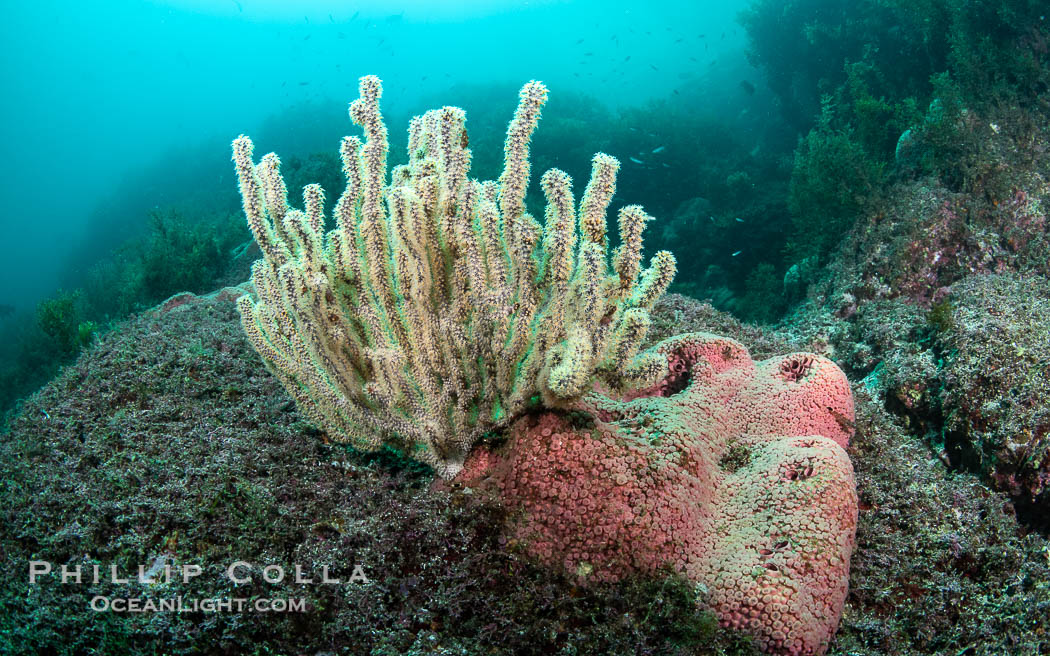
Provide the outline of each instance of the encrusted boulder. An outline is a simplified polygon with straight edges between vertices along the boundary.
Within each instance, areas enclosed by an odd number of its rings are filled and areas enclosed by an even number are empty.
[[[944,446],[951,462],[988,474],[997,487],[1010,494],[1038,525],[1046,525],[1050,505],[1050,327],[1050,279],[1036,275],[973,275],[952,286],[946,305],[944,324],[937,339],[944,356],[942,404],[945,417]]]
[[[510,510],[508,536],[548,566],[562,567],[585,580],[617,580],[631,573],[678,572],[706,589],[704,600],[724,624],[749,632],[766,652],[782,654],[823,654],[838,625],[846,593],[858,511],[852,465],[844,449],[853,431],[853,402],[847,379],[834,363],[817,355],[796,353],[755,363],[744,346],[732,340],[700,332],[664,340],[656,349],[668,359],[670,374],[653,387],[618,400],[596,391],[570,411],[527,415],[511,426],[506,442],[476,449],[453,484],[469,488],[482,499],[496,500]]]

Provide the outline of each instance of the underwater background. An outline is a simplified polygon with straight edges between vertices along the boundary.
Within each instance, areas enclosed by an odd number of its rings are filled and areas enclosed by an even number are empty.
[[[278,152],[293,206],[305,184],[320,183],[333,203],[344,186],[339,139],[360,132],[346,114],[363,75],[379,76],[392,165],[405,164],[409,119],[446,104],[465,109],[473,179],[496,180],[503,167],[503,142],[523,83],[542,79],[550,94],[532,141],[527,207],[542,218],[541,173],[557,166],[584,188],[595,152],[609,153],[621,162],[611,213],[638,204],[654,217],[645,233],[645,254],[673,251],[678,271],[668,294],[656,305],[647,345],[681,333],[710,332],[737,340],[757,359],[807,351],[832,361],[847,375],[857,409],[848,453],[855,471],[859,516],[842,621],[827,654],[1050,654],[1050,105],[1050,6],[1035,0],[742,0],[722,3],[597,1],[291,2],[241,0],[117,1],[7,3],[0,26],[0,74],[9,99],[0,106],[2,241],[0,300],[0,548],[0,653],[749,654],[757,647],[704,611],[691,581],[669,575],[582,586],[576,578],[539,567],[497,530],[504,516],[430,490],[435,472],[390,450],[366,455],[336,444],[305,419],[245,339],[233,300],[260,252],[245,221],[229,142],[251,134],[258,156]],[[26,561],[148,564],[167,557],[198,562],[364,563],[382,577],[374,586],[306,590],[312,612],[262,618],[228,614],[97,614],[87,608],[93,594],[118,594],[120,587],[26,586]],[[274,586],[211,581],[182,591],[199,596],[274,594]]]
[[[206,291],[223,275],[231,250],[249,239],[229,156],[229,142],[240,133],[251,134],[261,152],[280,152],[292,190],[319,181],[333,199],[342,187],[337,146],[351,126],[345,110],[362,75],[375,74],[385,81],[383,107],[391,133],[391,163],[404,162],[407,119],[434,107],[456,104],[467,111],[474,158],[472,175],[485,180],[498,175],[503,137],[521,84],[539,78],[552,90],[535,146],[534,196],[540,196],[538,175],[554,165],[583,180],[594,152],[603,150],[624,160],[620,204],[643,204],[670,229],[672,214],[684,200],[725,191],[725,174],[747,172],[715,161],[767,148],[774,101],[747,60],[745,33],[735,17],[741,6],[667,3],[654,13],[629,3],[552,2],[372,4],[229,2],[176,3],[130,2],[80,3],[53,2],[12,7],[4,23],[5,83],[22,100],[4,105],[4,146],[9,166],[0,193],[10,212],[3,226],[6,241],[22,244],[1,262],[4,344],[4,407],[54,373],[52,350],[74,351],[94,329],[181,291]],[[729,257],[757,226],[731,225],[739,208],[725,209],[719,224],[737,240],[719,247],[718,257],[743,280],[754,254]],[[37,306],[44,299],[52,322],[65,323],[62,335],[40,334]],[[776,137],[788,153],[796,137],[790,129]],[[55,188],[63,162],[77,162]],[[678,180],[673,172],[686,169],[690,178]]]

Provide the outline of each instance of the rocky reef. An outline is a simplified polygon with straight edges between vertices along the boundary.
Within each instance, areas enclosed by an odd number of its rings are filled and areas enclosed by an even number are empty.
[[[91,649],[127,653],[229,651],[250,643],[262,649],[311,653],[556,653],[571,646],[584,653],[752,654],[744,639],[696,608],[704,593],[681,575],[579,585],[578,577],[541,567],[524,550],[500,543],[510,517],[461,490],[439,495],[430,490],[435,474],[385,452],[368,456],[328,442],[307,424],[246,342],[229,292],[207,300],[184,296],[162,311],[137,317],[106,336],[23,406],[0,443],[0,470],[6,491],[0,535],[4,573],[0,645],[5,653],[79,653]],[[951,473],[921,439],[908,433],[863,383],[853,383],[856,431],[848,446],[858,490],[858,525],[842,619],[828,653],[1039,653],[1048,644],[1045,619],[1050,605],[1050,543],[1018,521],[1010,496],[992,490],[971,475]],[[654,331],[718,332],[749,346],[756,359],[820,346],[817,339],[747,327],[703,304],[671,294],[655,306]],[[235,613],[99,614],[88,608],[94,595],[169,597],[178,593],[188,597],[282,597],[307,599],[309,612],[254,618]],[[186,585],[177,575],[167,584],[62,583],[56,574],[27,585],[27,562],[36,559],[72,566],[117,565],[122,577],[158,560],[171,564],[199,563],[204,573]],[[341,586],[296,586],[290,579],[295,563],[319,581],[324,565]],[[244,585],[227,580],[223,571],[235,559],[251,562]],[[272,585],[261,574],[268,563],[288,568],[288,580]],[[348,583],[358,563],[371,583]]]

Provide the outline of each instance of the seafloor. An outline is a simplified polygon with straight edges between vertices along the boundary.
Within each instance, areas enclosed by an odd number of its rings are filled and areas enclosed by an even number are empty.
[[[111,653],[634,654],[751,653],[746,641],[723,632],[709,616],[694,611],[695,591],[684,580],[640,581],[580,588],[570,580],[535,567],[498,543],[499,512],[482,513],[459,497],[429,491],[432,475],[389,454],[368,457],[328,443],[307,425],[245,339],[229,291],[207,298],[183,297],[114,329],[24,405],[0,445],[0,476],[4,494],[0,540],[4,570],[0,593],[0,653]],[[978,473],[951,471],[930,444],[908,432],[867,380],[854,383],[858,431],[848,450],[855,466],[861,510],[849,595],[832,654],[1041,654],[1050,649],[1050,541],[1021,517],[1008,493],[993,490]],[[672,294],[659,303],[653,341],[673,332],[710,331],[736,338],[758,357],[815,346],[816,337],[780,334],[751,327],[692,299]],[[27,560],[120,566],[125,571],[169,557],[206,562],[205,573],[186,586],[178,579],[146,591],[108,583],[63,584],[54,577],[28,587]],[[308,599],[309,612],[257,617],[234,613],[96,613],[88,602],[97,596],[282,597]],[[258,583],[236,586],[218,574],[232,560],[250,561],[256,574],[266,564],[302,564],[309,574],[328,564],[332,578],[348,579],[360,564],[372,582],[305,586]]]

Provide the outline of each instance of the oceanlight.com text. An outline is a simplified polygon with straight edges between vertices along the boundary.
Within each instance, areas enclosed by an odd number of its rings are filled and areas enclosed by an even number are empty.
[[[197,612],[210,613],[233,612],[239,613],[250,612],[267,613],[306,612],[306,600],[299,598],[258,598],[254,599],[240,598],[185,598],[181,596],[157,599],[134,597],[114,597],[96,596],[91,599],[90,608],[97,612],[138,613],[161,612]]]

